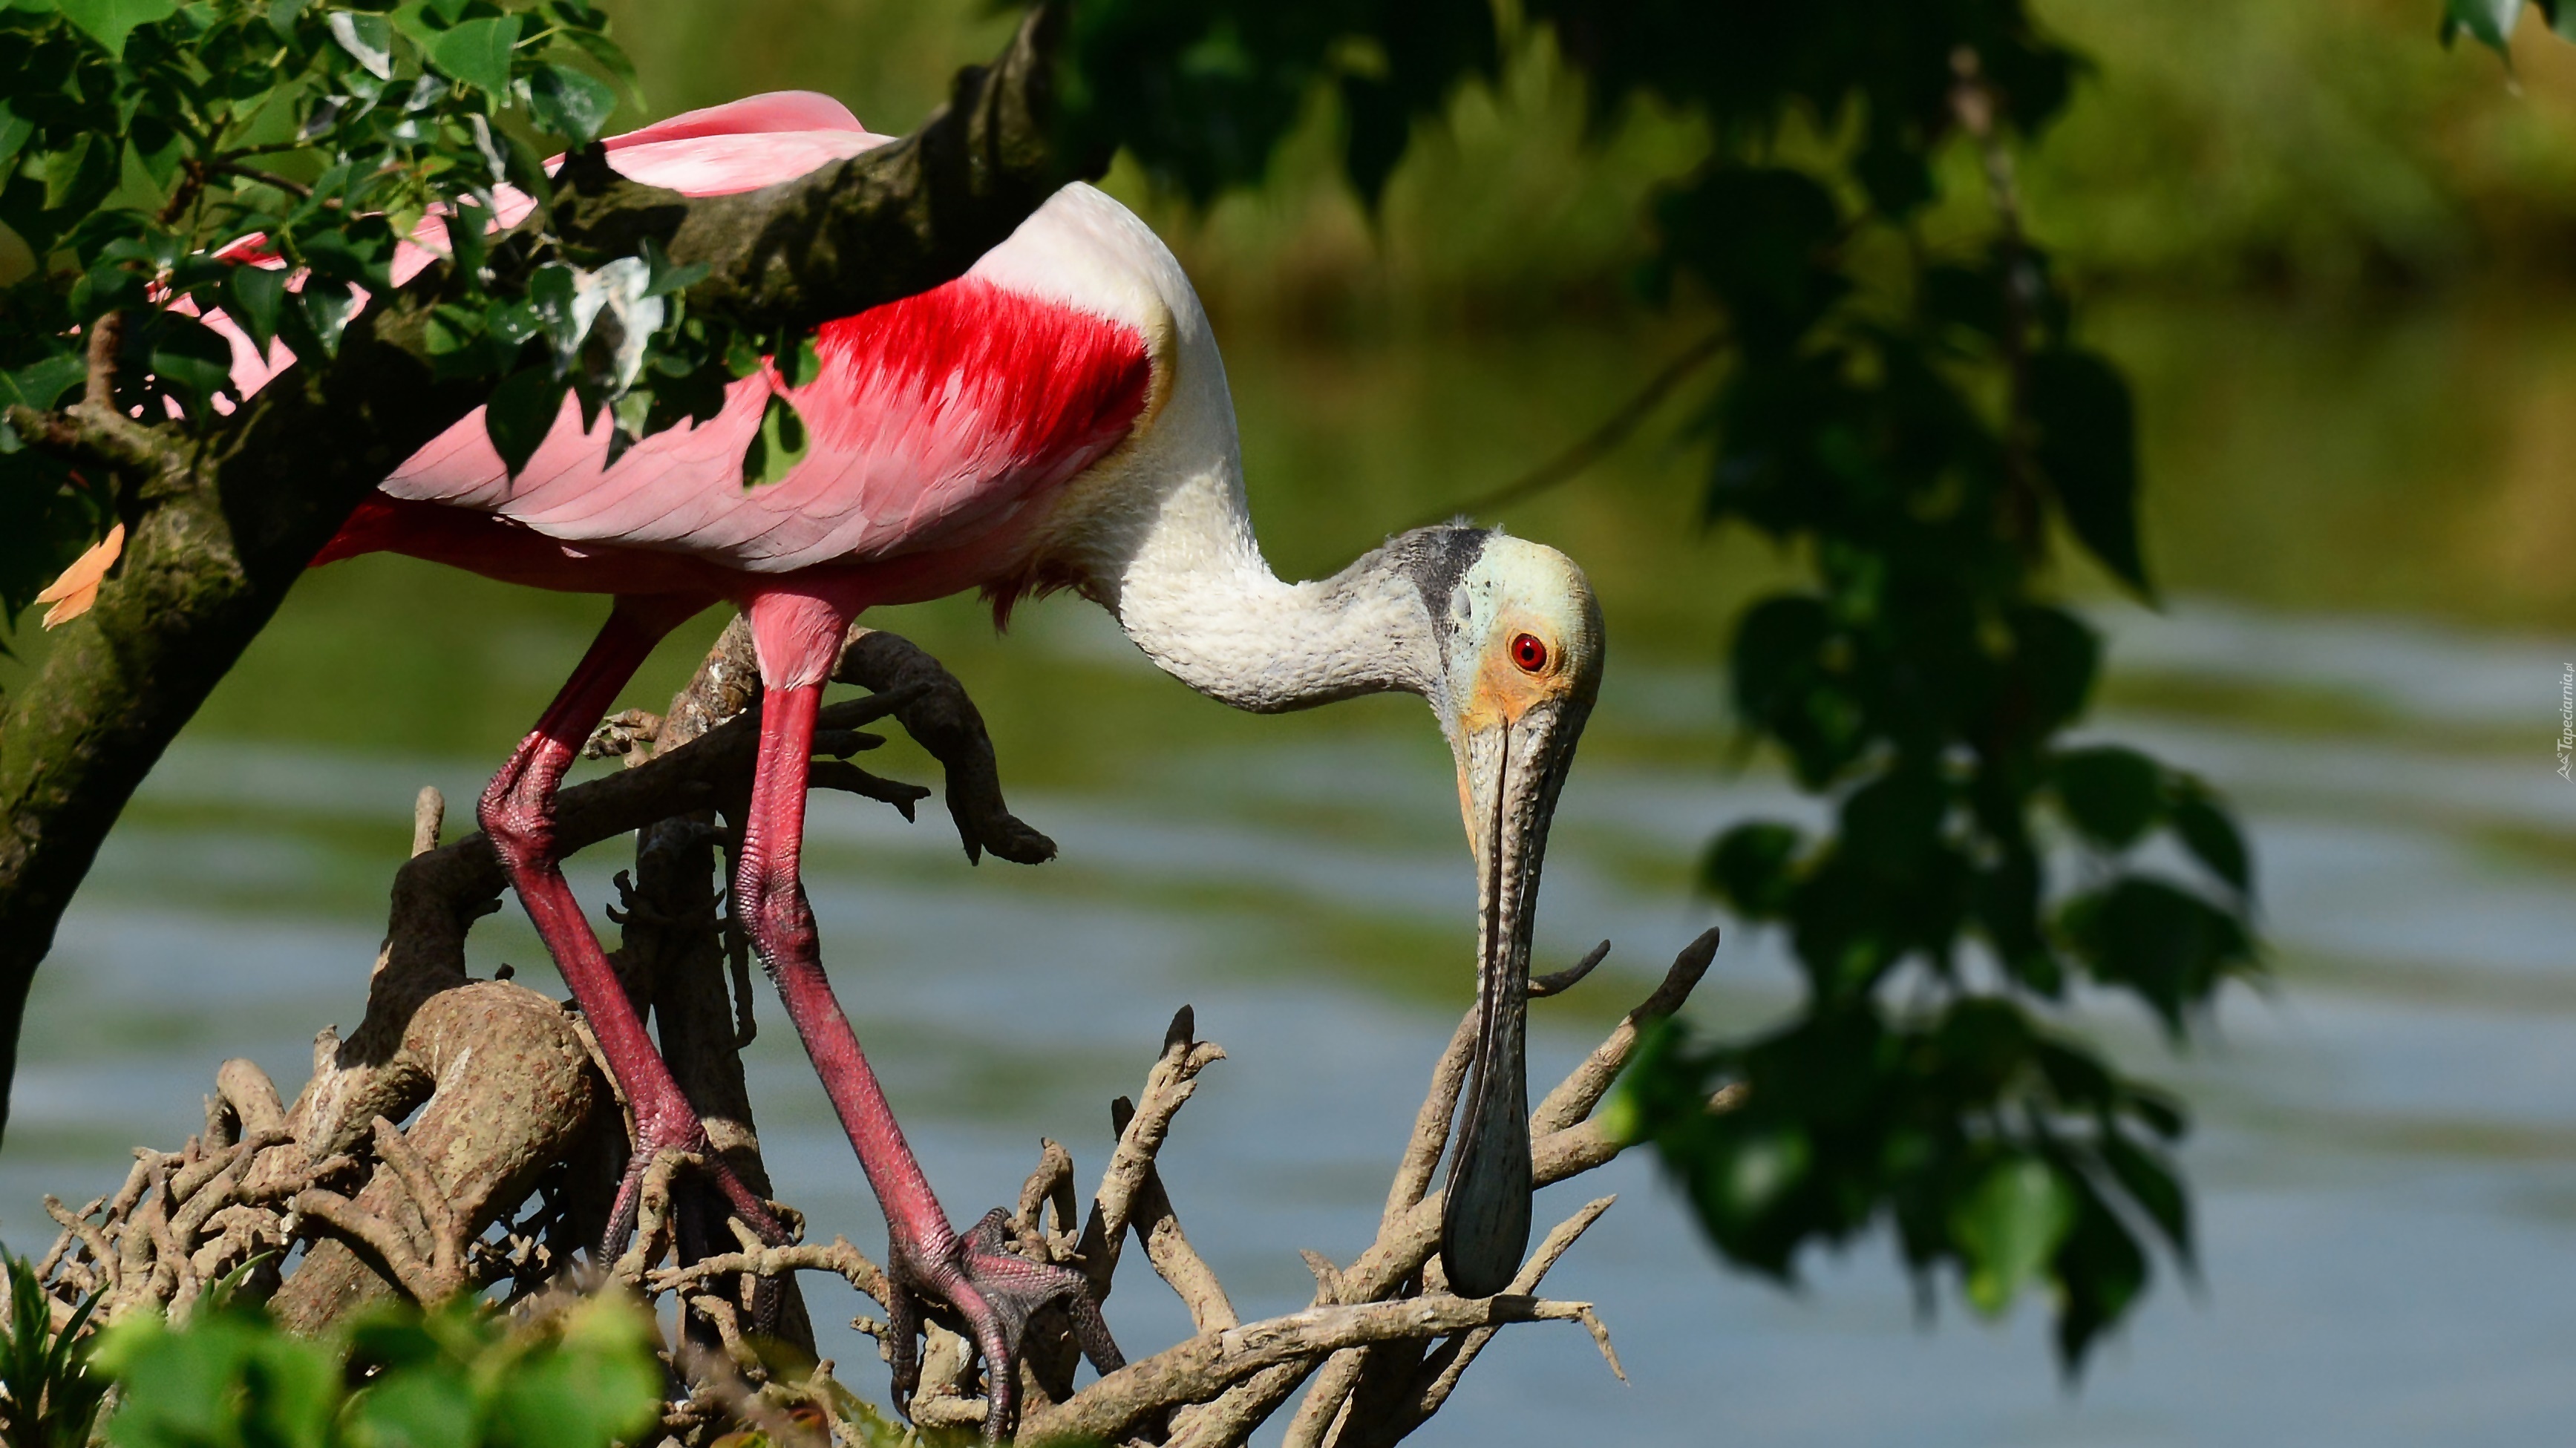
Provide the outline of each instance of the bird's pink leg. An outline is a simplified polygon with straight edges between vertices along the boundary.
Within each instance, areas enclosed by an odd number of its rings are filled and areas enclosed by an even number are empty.
[[[612,1212],[606,1246],[613,1252],[633,1219],[643,1172],[663,1149],[703,1154],[711,1174],[744,1220],[772,1241],[788,1240],[783,1226],[763,1202],[717,1162],[702,1124],[654,1047],[562,873],[554,823],[554,795],[570,764],[617,694],[663,635],[704,606],[701,600],[619,597],[607,623],[552,705],[487,788],[478,804],[479,821],[581,1010],[636,1117],[637,1150]]]
[[[905,1406],[918,1379],[916,1294],[950,1306],[973,1334],[987,1366],[988,1436],[996,1439],[1012,1425],[1021,1335],[1031,1313],[1049,1302],[1063,1302],[1073,1314],[1085,1353],[1106,1373],[1122,1363],[1083,1277],[1009,1253],[998,1210],[962,1238],[953,1228],[912,1152],[821,966],[817,932],[798,870],[815,722],[823,686],[810,660],[790,661],[763,650],[763,671],[793,680],[767,688],[762,703],[762,741],[735,869],[735,907],[781,994],[888,1221],[889,1336],[898,1406]],[[763,631],[775,616],[755,601],[751,617],[765,644],[787,630]],[[828,638],[836,650],[845,615],[835,627],[797,630],[805,638]]]

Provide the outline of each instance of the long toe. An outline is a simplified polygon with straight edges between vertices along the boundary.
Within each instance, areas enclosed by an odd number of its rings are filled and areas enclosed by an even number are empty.
[[[1008,1216],[997,1208],[941,1255],[899,1252],[895,1294],[904,1304],[888,1304],[900,1406],[908,1412],[920,1367],[914,1340],[922,1301],[940,1304],[959,1321],[985,1361],[986,1439],[998,1442],[1016,1426],[1020,1366],[1031,1320],[1048,1306],[1061,1304],[1071,1321],[1077,1345],[1096,1370],[1104,1374],[1125,1366],[1085,1275],[1070,1268],[1031,1260],[1012,1251]]]
[[[682,1266],[739,1246],[730,1222],[739,1220],[766,1246],[790,1245],[797,1237],[763,1199],[749,1189],[713,1149],[701,1126],[687,1132],[648,1132],[647,1136],[672,1139],[637,1146],[621,1182],[597,1260],[609,1264],[622,1263],[645,1219],[655,1218]],[[756,1278],[749,1301],[739,1304],[747,1313],[747,1325],[755,1334],[775,1334],[780,1324],[784,1294],[774,1279]],[[649,1239],[641,1245],[656,1258],[663,1244]]]

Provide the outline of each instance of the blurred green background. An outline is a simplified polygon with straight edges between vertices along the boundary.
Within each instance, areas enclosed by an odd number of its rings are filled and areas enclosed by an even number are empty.
[[[1789,1299],[1723,1277],[1640,1161],[1610,1174],[1630,1199],[1561,1269],[1563,1290],[1602,1304],[1639,1386],[1621,1393],[1577,1342],[1509,1338],[1425,1438],[1444,1443],[1706,1440],[1713,1393],[1727,1434],[1765,1442],[2527,1443],[2557,1436],[2576,1409],[2575,1308],[2576,1186],[2576,791],[2553,774],[2561,662],[2576,651],[2576,49],[2527,35],[2510,71],[2486,50],[2438,45],[2432,0],[2049,0],[2039,14],[2098,62],[2066,119],[2021,161],[2031,230],[2085,297],[2089,338],[2129,369],[2142,409],[2147,553],[2170,606],[2152,615],[2071,563],[2063,582],[2112,640],[2104,735],[2137,741],[2227,787],[2253,826],[2280,989],[2231,1001],[2214,1043],[2173,1064],[2138,1020],[2106,1022],[2125,1056],[2199,1105],[2207,1293],[2160,1294],[2076,1396],[2052,1383],[2037,1318],[1922,1335],[1881,1246],[1820,1269],[1817,1293]],[[1423,1072],[1467,995],[1470,891],[1440,744],[1413,701],[1376,699],[1284,719],[1235,716],[1154,673],[1086,603],[1030,605],[1003,639],[971,600],[892,611],[879,620],[940,652],[984,705],[1017,806],[1066,848],[1044,871],[964,870],[937,819],[911,830],[845,800],[817,805],[813,870],[829,959],[951,1208],[968,1216],[1011,1192],[1041,1130],[1100,1160],[1106,1096],[1128,1090],[1181,999],[1235,1055],[1194,1102],[1166,1168],[1184,1214],[1248,1309],[1301,1305],[1300,1245],[1346,1254],[1365,1239]],[[122,823],[40,982],[0,1191],[0,1231],[24,1239],[40,1193],[103,1190],[135,1141],[176,1144],[217,1061],[247,1051],[293,1089],[321,1021],[355,1022],[413,787],[434,780],[461,802],[534,719],[605,610],[601,600],[532,594],[382,556],[316,572],[217,693]],[[1586,103],[1542,43],[1524,44],[1498,93],[1463,94],[1369,217],[1331,178],[1332,114],[1322,107],[1263,188],[1196,215],[1118,171],[1107,184],[1172,243],[1212,309],[1240,413],[1254,516],[1275,567],[1306,577],[1522,473],[1607,417],[1698,332],[1635,301],[1639,205],[1704,144],[1668,116],[1620,115],[1600,152],[1579,149]],[[1730,748],[1717,663],[1736,608],[1795,562],[1698,522],[1702,458],[1687,388],[1602,467],[1492,519],[1581,559],[1605,601],[1610,672],[1550,857],[1544,948],[1566,954],[1611,933],[1628,975],[1540,1013],[1537,1075],[1581,1048],[1641,975],[1709,917],[1688,888],[1698,845],[1740,816],[1802,810],[1766,762]],[[654,117],[768,88],[827,90],[882,131],[908,130],[1013,23],[976,5],[863,0],[631,1],[618,9]],[[753,1086],[783,1190],[829,1232],[878,1241],[867,1198],[785,1030],[767,1033]],[[1739,1029],[1792,998],[1775,948],[1733,939],[1702,1006]],[[710,614],[667,646],[625,702],[657,707],[722,620]],[[1168,1338],[1180,1319],[1140,1287],[1110,1305],[1122,1333]],[[477,931],[480,962],[542,960],[514,910]],[[871,766],[922,779],[930,766],[898,743]],[[608,899],[606,850],[585,857],[584,898]]]

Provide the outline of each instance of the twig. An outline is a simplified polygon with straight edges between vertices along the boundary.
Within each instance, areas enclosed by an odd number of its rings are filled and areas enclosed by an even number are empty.
[[[1565,993],[1588,976],[1611,953],[1612,945],[1606,938],[1572,966],[1562,970],[1534,977],[1527,983],[1527,994],[1532,998],[1543,998]]]
[[[1198,1401],[1264,1368],[1367,1343],[1443,1336],[1480,1327],[1543,1320],[1581,1321],[1591,1305],[1514,1295],[1473,1299],[1440,1296],[1311,1309],[1223,1331],[1202,1333],[1162,1353],[1118,1370],[1069,1402],[1033,1414],[1022,1425],[1021,1443],[1035,1445],[1073,1440],[1114,1441],[1144,1415],[1168,1404]]]
[[[1676,1012],[1709,968],[1720,942],[1720,930],[1712,926],[1679,953],[1663,981],[1647,999],[1629,1012],[1607,1039],[1541,1101],[1531,1117],[1533,1135],[1562,1130],[1586,1118],[1606,1093],[1633,1053],[1645,1025]]]
[[[1477,1017],[1473,1011],[1463,1018],[1434,1067],[1430,1084],[1394,1177],[1381,1219],[1380,1236],[1422,1200],[1447,1144],[1457,1104],[1472,1058],[1477,1037]]]
[[[286,1111],[273,1082],[255,1062],[242,1058],[225,1061],[218,1071],[216,1081],[218,1096],[231,1110],[245,1138],[261,1134],[286,1135]]]
[[[328,1189],[315,1187],[298,1192],[294,1199],[295,1212],[325,1226],[341,1239],[374,1255],[408,1294],[421,1303],[437,1302],[445,1296],[441,1280],[430,1264],[422,1261],[406,1234],[385,1218],[359,1208],[354,1201]]]
[[[1377,1240],[1347,1268],[1329,1276],[1319,1270],[1319,1306],[1329,1297],[1345,1302],[1375,1301],[1400,1291],[1429,1265],[1438,1245],[1442,1196],[1427,1191],[1429,1167],[1419,1167],[1423,1194],[1401,1210],[1386,1213]],[[1211,1402],[1178,1413],[1168,1448],[1231,1448],[1269,1417],[1318,1368],[1321,1358],[1281,1363],[1233,1384]],[[1534,1187],[1543,1187],[1593,1169],[1614,1158],[1624,1145],[1590,1121],[1533,1134]],[[1714,942],[1705,934],[1684,951],[1659,988],[1630,1016],[1634,1021],[1677,1008],[1705,971],[1702,950],[1713,953]],[[1549,1102],[1581,1095],[1601,1059],[1624,1061],[1633,1047],[1632,1022],[1626,1020],[1608,1041],[1550,1093]],[[1416,1149],[1434,1130],[1445,1143],[1448,1119],[1438,1103],[1445,1097],[1454,1109],[1456,1084],[1444,1085],[1444,1069],[1435,1069],[1432,1090],[1417,1118]],[[1711,1110],[1729,1109],[1741,1096],[1732,1086],[1712,1100]],[[1417,1150],[1408,1149],[1407,1163],[1415,1161]]]
[[[236,1204],[239,1183],[261,1152],[291,1140],[283,1131],[263,1131],[252,1134],[222,1158],[220,1170],[196,1189],[182,1192],[174,1185],[174,1194],[184,1203],[172,1226],[183,1241],[192,1240],[215,1213]]]
[[[310,187],[270,172],[224,160],[215,160],[204,163],[204,169],[213,173],[230,175],[272,187],[302,200],[309,200],[313,194]]]
[[[410,856],[417,857],[438,848],[446,804],[442,792],[435,787],[424,785],[415,797],[414,826]]]
[[[1055,1233],[1070,1235],[1076,1215],[1073,1194],[1074,1165],[1069,1152],[1052,1138],[1041,1138],[1041,1161],[1025,1181],[1019,1199],[1014,1225],[1024,1246],[1042,1251],[1047,1261],[1058,1260],[1044,1215],[1050,1203],[1055,1207]],[[1125,1122],[1115,1122],[1114,1128],[1123,1132]]]
[[[120,1258],[101,1228],[87,1220],[89,1210],[74,1216],[55,1196],[47,1195],[43,1201],[47,1214],[69,1233],[76,1235],[87,1250],[107,1288],[112,1291],[120,1284]]]
[[[422,1220],[429,1242],[431,1269],[450,1284],[439,1295],[443,1297],[462,1285],[461,1256],[465,1226],[450,1198],[397,1125],[381,1115],[372,1121],[379,1155],[392,1172]]]
[[[1654,412],[1679,384],[1723,351],[1732,335],[1722,328],[1687,347],[1647,382],[1637,394],[1596,428],[1553,457],[1506,484],[1418,520],[1411,527],[1432,526],[1460,516],[1475,516],[1517,503],[1581,475],[1624,443]]]
[[[648,1166],[638,1190],[633,1242],[611,1269],[611,1276],[630,1285],[638,1284],[670,1245],[668,1228],[671,1208],[671,1184],[679,1171],[702,1169],[707,1159],[699,1154],[676,1149],[663,1149]]]
[[[111,310],[94,319],[89,325],[85,349],[86,370],[83,404],[90,411],[115,410],[115,378],[124,335],[124,315]]]
[[[883,1271],[844,1239],[837,1236],[831,1244],[798,1244],[711,1256],[686,1266],[648,1271],[641,1280],[652,1295],[690,1288],[718,1277],[741,1274],[773,1278],[797,1271],[824,1271],[840,1275],[859,1291],[882,1304],[889,1291]]]
[[[1083,1265],[1098,1297],[1106,1298],[1132,1211],[1174,1114],[1194,1091],[1197,1074],[1226,1055],[1220,1046],[1193,1040],[1194,1014],[1186,1005],[1177,1012],[1168,1029],[1162,1054],[1148,1075],[1141,1106],[1123,1128],[1098,1192],[1082,1238]]]
[[[76,1239],[76,1234],[72,1225],[65,1225],[53,1244],[34,1271],[38,1279],[43,1280],[52,1274]],[[84,1219],[96,1213],[106,1203],[104,1197],[94,1199],[78,1213],[67,1215],[58,1198],[48,1194],[44,1199],[49,1216],[59,1222],[66,1222],[73,1217]]]
[[[1445,1402],[1467,1370],[1494,1335],[1494,1328],[1477,1329],[1445,1344],[1424,1361],[1425,1382],[1411,1411],[1413,1425],[1429,1419]],[[1607,1195],[1589,1203],[1554,1228],[1505,1290],[1515,1294],[1532,1294],[1561,1257],[1617,1199]],[[1595,1337],[1611,1368],[1623,1382],[1627,1379],[1603,1329]]]
[[[1132,1218],[1152,1266],[1185,1303],[1197,1331],[1223,1330],[1237,1326],[1241,1320],[1212,1268],[1187,1240],[1157,1168],[1149,1161],[1135,1195]],[[1136,1110],[1123,1096],[1113,1103],[1113,1125],[1124,1137]]]
[[[2000,339],[2008,382],[2003,458],[2009,519],[2022,550],[2035,558],[2046,543],[2038,478],[2032,453],[2029,350],[2033,306],[2040,301],[2044,283],[2030,259],[2024,237],[2011,156],[2004,143],[1996,93],[1983,74],[1981,58],[1975,48],[1962,43],[1948,57],[1955,82],[1948,97],[1954,117],[1978,145],[1997,222],[2003,263],[2002,303],[2005,317]]]

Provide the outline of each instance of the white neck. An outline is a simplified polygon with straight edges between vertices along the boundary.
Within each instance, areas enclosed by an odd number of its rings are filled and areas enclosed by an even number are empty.
[[[1234,411],[1215,340],[1201,306],[1167,249],[1130,214],[1087,188],[1070,187],[1040,214],[1057,214],[1060,230],[1029,287],[1075,289],[1106,315],[1133,315],[1151,342],[1165,392],[1127,445],[1075,481],[1048,549],[1160,667],[1201,692],[1248,711],[1275,712],[1393,688],[1430,695],[1441,675],[1431,625],[1419,591],[1380,549],[1329,581],[1289,584],[1272,574],[1254,537],[1244,495]]]
[[[1437,686],[1436,650],[1427,613],[1416,589],[1374,552],[1331,579],[1291,584],[1276,578],[1260,553],[1231,456],[1164,489],[1150,516],[1138,520],[1133,549],[1098,590],[1128,636],[1165,671],[1202,693],[1246,711],[1279,712],[1369,693],[1402,690],[1427,695]]]

